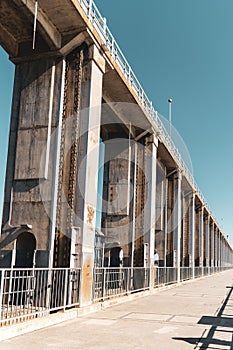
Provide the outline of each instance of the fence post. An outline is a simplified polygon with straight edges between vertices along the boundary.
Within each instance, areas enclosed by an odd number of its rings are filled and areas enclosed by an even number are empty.
[[[127,294],[130,289],[131,274],[130,268],[127,268],[127,275],[126,288],[126,292]]]
[[[103,268],[103,277],[102,292],[102,297],[104,300],[105,294],[106,290],[105,292],[106,280],[106,273],[107,269],[105,268]]]
[[[93,4],[93,0],[90,0],[89,2],[88,13],[88,17],[90,20],[92,8]]]
[[[68,283],[67,284],[68,280],[68,269],[65,269],[65,278],[64,291],[63,304],[63,308],[64,312],[65,310],[67,302],[66,304],[67,295]]]
[[[4,293],[3,295],[4,282],[5,270],[3,269],[1,269],[0,274],[1,274],[0,287],[0,310],[3,310],[4,303],[3,298]],[[0,320],[2,320],[2,311],[1,313]]]

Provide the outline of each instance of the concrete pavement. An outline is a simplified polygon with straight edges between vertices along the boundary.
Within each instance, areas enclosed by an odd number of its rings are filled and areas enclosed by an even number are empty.
[[[122,303],[94,313],[44,329],[1,342],[0,349],[34,350],[55,349],[70,350],[77,349],[84,350],[89,349],[114,350],[124,349],[131,350],[153,349],[168,350],[199,349],[233,349],[233,342],[232,338],[233,326],[233,270],[221,273],[168,289],[158,291],[153,295],[141,297],[129,302]]]

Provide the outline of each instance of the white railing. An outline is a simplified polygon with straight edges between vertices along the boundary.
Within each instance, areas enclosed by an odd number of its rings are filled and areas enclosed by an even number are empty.
[[[151,121],[161,140],[166,146],[174,158],[178,166],[193,187],[196,193],[202,201],[206,208],[217,225],[217,222],[206,201],[202,193],[198,187],[189,168],[183,160],[179,151],[162,121],[157,112],[154,108],[152,102],[146,94],[132,69],[111,32],[106,24],[106,18],[103,17],[99,11],[93,0],[77,0],[82,7],[92,25],[98,33],[113,59],[117,64],[122,73],[134,91],[144,109],[150,117]]]
[[[68,307],[73,307],[79,304],[79,291],[80,269],[68,269],[0,269],[0,325],[12,324],[11,323],[46,315],[50,312],[62,309],[64,310]]]
[[[123,295],[133,292],[149,289],[150,269],[146,268],[139,267],[129,268],[110,268],[94,268],[93,300],[102,300],[116,296]]]
[[[178,280],[178,268],[168,267],[156,267],[154,273],[154,286],[158,286],[172,284],[177,282]]]
[[[41,269],[0,269],[0,325],[3,326],[30,319],[47,315],[51,312],[62,310],[73,307],[79,306],[80,280],[80,269],[63,268]],[[94,268],[93,281],[93,301],[98,301],[137,292],[148,290],[153,287],[158,287],[170,284],[174,284],[181,281],[208,275],[232,268],[233,267],[196,267],[193,269],[189,267],[181,267],[180,269],[171,267],[155,267],[153,271],[148,268],[138,267],[131,268],[125,267],[119,267],[117,268]],[[152,282],[150,278],[154,279]]]
[[[178,272],[178,268],[170,267],[156,267],[154,273],[154,287],[176,283],[182,281],[188,280],[201,277],[206,276],[213,274],[230,269],[231,267],[194,267],[194,269],[190,267],[180,267],[180,277],[177,276],[179,276]]]

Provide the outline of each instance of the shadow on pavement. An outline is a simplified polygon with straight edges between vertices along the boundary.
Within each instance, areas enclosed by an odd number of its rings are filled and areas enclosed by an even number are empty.
[[[198,324],[206,325],[210,325],[211,327],[206,335],[204,334],[199,338],[192,338],[174,337],[171,339],[183,341],[190,344],[194,344],[194,349],[198,349],[202,350],[207,349],[226,349],[233,350],[233,313],[231,310],[233,307],[233,299],[231,299],[231,296],[233,289],[232,285],[231,287],[225,287],[230,289],[223,303],[216,316],[204,316],[199,320]],[[232,328],[232,330],[226,329],[228,328]],[[223,312],[226,311],[226,314]]]

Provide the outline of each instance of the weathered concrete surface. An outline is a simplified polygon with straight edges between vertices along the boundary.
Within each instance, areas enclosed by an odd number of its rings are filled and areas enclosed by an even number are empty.
[[[12,349],[51,349],[118,349],[160,349],[164,350],[203,349],[232,349],[233,313],[233,297],[232,293],[233,283],[232,270],[169,289],[159,291],[153,295],[136,299],[128,303],[123,303],[78,319],[6,341],[0,343],[0,348],[5,350]]]

